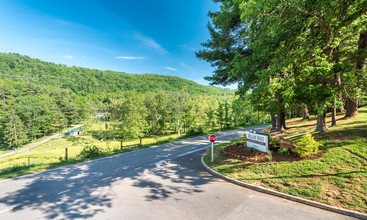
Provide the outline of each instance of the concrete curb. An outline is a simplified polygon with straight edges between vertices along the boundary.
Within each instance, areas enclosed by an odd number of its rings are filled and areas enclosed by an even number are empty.
[[[207,166],[203,159],[206,154],[205,154],[201,157],[201,161],[202,165],[206,170],[207,171],[213,175],[223,179],[227,181],[259,192],[266,193],[271,195],[276,196],[293,201],[301,203],[307,205],[330,211],[360,219],[365,219],[367,220],[367,214],[361,213],[362,212],[353,211],[328,205],[321,203],[298,197],[283,193],[268,189],[258,186],[250,184],[231,178],[220,173],[214,170]]]

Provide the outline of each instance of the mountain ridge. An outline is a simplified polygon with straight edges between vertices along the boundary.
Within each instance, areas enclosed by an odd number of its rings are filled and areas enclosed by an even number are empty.
[[[16,81],[30,82],[41,85],[50,85],[62,88],[68,88],[78,95],[84,96],[90,93],[117,93],[126,91],[147,92],[153,92],[163,90],[169,92],[177,92],[183,88],[187,89],[188,93],[195,95],[203,94],[210,95],[222,95],[227,93],[233,93],[234,91],[230,89],[204,85],[195,82],[181,77],[150,73],[136,74],[106,70],[93,69],[82,67],[70,66],[48,62],[15,53],[0,53],[0,78],[5,79],[9,79]]]

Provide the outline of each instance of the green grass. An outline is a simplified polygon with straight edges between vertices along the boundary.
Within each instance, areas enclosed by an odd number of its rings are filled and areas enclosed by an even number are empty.
[[[287,125],[291,128],[285,131],[289,134],[285,137],[297,142],[306,132],[310,132],[314,134],[316,140],[320,141],[323,145],[324,155],[319,159],[312,161],[307,160],[291,162],[270,162],[257,164],[231,159],[225,158],[218,156],[212,165],[209,154],[204,157],[205,162],[212,168],[217,171],[233,178],[246,182],[292,195],[297,196],[335,206],[367,213],[367,162],[361,158],[349,152],[350,151],[367,158],[367,113],[366,108],[362,108],[358,117],[347,120],[342,119],[342,115],[339,115],[338,125],[331,127],[328,133],[321,135],[314,133],[316,120],[314,119],[304,121],[300,118],[288,120]],[[215,147],[215,153],[218,155],[219,150],[237,141],[233,141],[230,143],[219,145]]]
[[[102,152],[97,158],[109,156],[128,152],[176,141],[189,138],[178,134],[170,134],[170,135],[147,137],[142,140],[142,146],[135,146],[140,143],[139,139],[124,141],[122,151],[120,148],[120,140],[111,140],[99,141],[95,139],[91,140],[89,135],[82,136],[77,138],[72,142],[71,139],[65,138],[55,139],[34,148],[27,152],[20,153],[6,157],[0,159],[0,179],[5,179],[27,174],[46,170],[90,160],[92,158],[83,158],[79,155],[85,145],[90,144],[96,145]],[[90,130],[93,132],[99,132],[99,124],[93,124]],[[65,160],[65,148],[68,148],[68,160]],[[29,156],[30,166],[28,166],[28,154]],[[218,130],[213,130],[209,132],[214,132]],[[134,146],[126,147],[130,145],[136,145]]]
[[[26,147],[31,144],[34,143],[41,141],[56,134],[66,130],[70,128],[71,128],[75,127],[73,126],[66,128],[56,132],[52,134],[50,134],[46,136],[33,140],[32,140],[28,143],[18,148],[15,149],[18,150],[19,150]],[[0,155],[5,154],[12,151],[12,149],[0,149]]]

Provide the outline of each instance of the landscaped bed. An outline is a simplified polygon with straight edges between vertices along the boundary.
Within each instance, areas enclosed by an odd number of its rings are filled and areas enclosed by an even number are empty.
[[[220,154],[224,157],[235,159],[248,162],[257,163],[272,162],[272,163],[284,161],[291,161],[310,160],[314,160],[320,158],[324,154],[323,150],[309,157],[305,158],[300,158],[297,154],[290,152],[284,155],[278,152],[278,148],[271,150],[267,153],[262,152],[257,150],[252,150],[251,148],[247,147],[245,142],[235,145],[230,145],[220,150]]]
[[[298,118],[287,121],[288,128],[284,137],[293,140],[296,144],[305,133],[312,133],[316,140],[323,144],[318,153],[306,158],[302,158],[291,152],[285,155],[279,154],[277,148],[271,150],[271,153],[263,153],[246,147],[244,138],[215,146],[215,156],[214,163],[211,163],[210,155],[205,156],[204,160],[208,166],[215,170],[232,178],[248,183],[327,204],[334,206],[367,213],[367,162],[365,159],[367,156],[367,114],[366,107],[360,110],[360,116],[353,119],[346,120],[342,119],[342,115],[338,115],[338,125],[330,128],[328,134],[320,135],[313,132],[316,119],[302,121],[304,120]]]

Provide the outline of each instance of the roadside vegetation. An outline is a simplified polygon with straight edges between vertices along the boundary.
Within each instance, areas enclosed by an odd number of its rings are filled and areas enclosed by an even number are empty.
[[[313,130],[317,120],[314,116],[309,120],[305,120],[298,118],[287,120],[288,128],[285,134],[274,133],[273,140],[280,136],[297,143],[307,134],[312,134],[316,141],[323,145],[318,148],[322,153],[322,157],[313,158],[308,157],[302,158],[296,161],[287,161],[277,162],[273,160],[268,160],[261,162],[257,161],[249,162],[224,156],[219,152],[230,145],[237,145],[244,142],[245,138],[238,139],[221,145],[215,146],[215,153],[216,157],[212,165],[209,154],[204,157],[206,164],[217,171],[235,179],[274,190],[335,206],[348,209],[367,213],[367,107],[359,108],[359,116],[352,119],[346,120],[343,114],[338,114],[337,119],[338,125],[331,127],[327,134],[319,134]]]
[[[99,158],[138,150],[185,139],[211,133],[223,131],[241,127],[233,127],[225,129],[221,129],[217,128],[203,132],[193,133],[177,134],[167,130],[167,135],[145,137],[142,141],[142,146],[139,139],[127,139],[122,141],[118,140],[114,140],[106,138],[102,141],[98,139],[94,138],[93,134],[99,134],[99,123],[93,123],[83,128],[88,128],[82,136],[74,136],[68,137],[66,133],[64,137],[52,140],[32,149],[27,152],[20,153],[2,158],[0,158],[0,179],[5,179],[55,168],[68,165]],[[251,126],[261,124],[259,123],[254,123],[246,126]],[[104,136],[105,132],[103,131],[100,136]],[[67,156],[66,152],[65,148],[67,148]],[[108,135],[111,131],[107,132]]]

